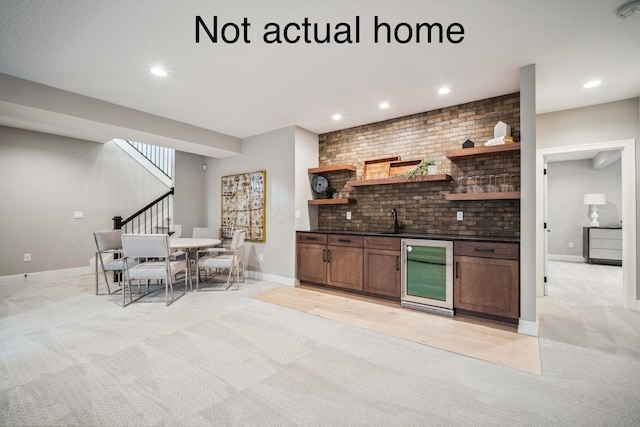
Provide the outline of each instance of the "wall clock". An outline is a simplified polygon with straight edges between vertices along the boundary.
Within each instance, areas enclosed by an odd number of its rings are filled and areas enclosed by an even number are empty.
[[[319,193],[323,193],[327,188],[329,184],[329,183],[326,177],[320,175],[316,175],[312,180],[312,187],[315,192]]]

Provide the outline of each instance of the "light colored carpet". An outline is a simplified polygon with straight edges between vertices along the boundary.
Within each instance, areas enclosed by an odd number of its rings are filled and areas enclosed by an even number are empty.
[[[283,286],[252,295],[253,298],[366,329],[486,361],[540,375],[541,365],[538,338],[519,334],[514,327],[507,327],[484,321],[457,317],[451,318],[403,308],[398,304],[360,298],[354,295],[342,294],[323,289],[297,288]]]
[[[238,291],[188,293],[167,308],[162,302],[139,302],[122,309],[119,296],[94,296],[92,275],[67,280],[0,287],[0,426],[452,426],[637,426],[640,422],[640,313],[585,302],[565,304],[561,299],[539,299],[542,375],[535,375],[253,299],[251,295],[279,287],[275,284],[248,280]]]

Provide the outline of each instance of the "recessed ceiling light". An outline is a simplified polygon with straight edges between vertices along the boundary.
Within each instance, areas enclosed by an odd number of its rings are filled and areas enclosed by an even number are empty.
[[[443,87],[438,90],[438,92],[439,94],[444,95],[449,93],[450,92],[450,88],[448,87]]]
[[[387,102],[382,102],[379,104],[379,108],[382,109],[387,109],[389,107],[389,103]]]
[[[149,71],[155,75],[163,77],[167,76],[167,71],[160,67],[154,67]]]
[[[343,117],[339,114],[335,114],[332,116],[333,120],[337,120],[336,121],[341,119]]]
[[[593,88],[599,86],[602,82],[599,80],[593,80],[588,82],[583,85],[583,88],[587,89],[589,88]]]

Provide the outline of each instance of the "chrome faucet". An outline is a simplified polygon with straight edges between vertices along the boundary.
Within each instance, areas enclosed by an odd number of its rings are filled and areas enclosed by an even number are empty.
[[[394,207],[391,212],[394,223],[393,229],[393,233],[398,233],[399,231],[399,226],[397,216],[397,211]]]

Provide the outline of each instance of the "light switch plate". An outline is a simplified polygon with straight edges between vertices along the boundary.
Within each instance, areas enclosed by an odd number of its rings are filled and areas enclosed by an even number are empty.
[[[83,211],[75,211],[74,214],[74,218],[77,219],[82,219],[84,218],[84,214]]]
[[[347,220],[351,220],[351,212],[349,211],[347,212],[346,213],[346,218]]]

